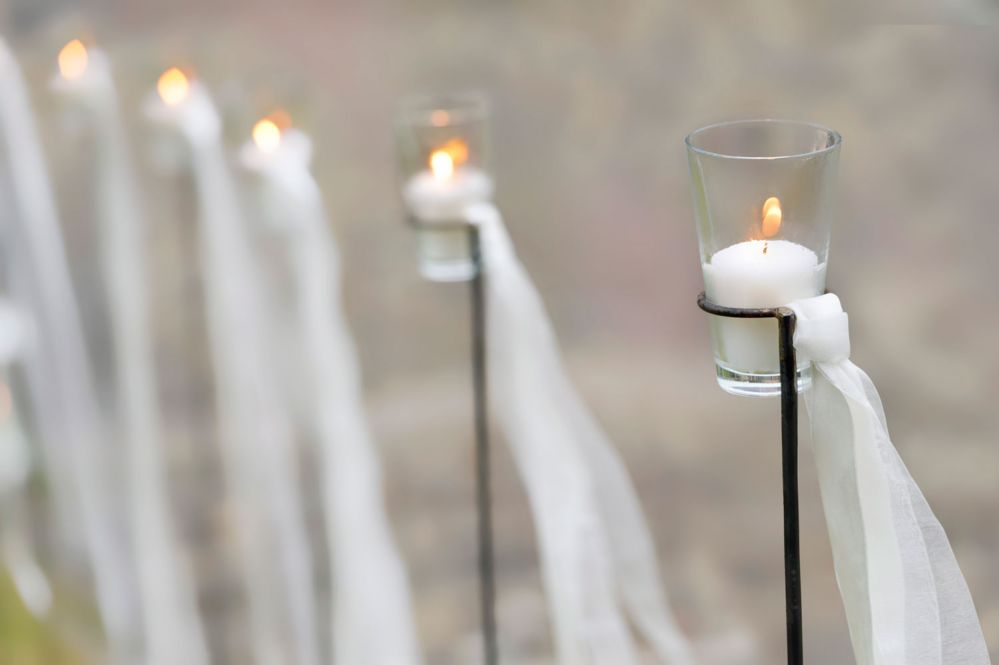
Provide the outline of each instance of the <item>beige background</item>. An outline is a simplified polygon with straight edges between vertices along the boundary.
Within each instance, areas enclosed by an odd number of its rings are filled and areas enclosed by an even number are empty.
[[[114,56],[153,229],[159,345],[172,432],[172,486],[203,584],[202,608],[213,623],[213,648],[221,658],[239,639],[224,581],[227,566],[213,545],[225,521],[210,457],[210,388],[200,332],[188,184],[155,172],[137,108],[160,70],[179,61],[211,85],[227,120],[228,141],[235,150],[257,117],[283,106],[316,141],[315,166],[342,250],[349,312],[362,356],[370,415],[382,450],[392,519],[411,572],[422,640],[430,664],[473,663],[476,617],[465,299],[462,287],[422,283],[415,272],[413,238],[402,225],[391,143],[391,115],[396,98],[412,92],[477,88],[494,99],[494,162],[500,203],[519,251],[545,299],[574,379],[626,458],[653,527],[677,618],[705,656],[748,641],[762,664],[783,660],[778,403],[727,397],[714,384],[705,317],[693,302],[701,286],[682,137],[700,124],[745,117],[783,117],[818,121],[842,132],[842,210],[832,243],[829,280],[851,314],[854,359],[871,374],[881,391],[896,445],[949,533],[979,609],[993,656],[999,656],[999,336],[999,253],[999,32],[985,26],[999,11],[995,1],[893,8],[853,17],[846,5],[808,11],[795,2],[689,2],[329,3],[314,1],[9,2],[0,24],[28,72],[74,249],[73,258],[99,358],[105,358],[86,213],[86,146],[70,140],[46,87],[58,46],[82,32]],[[496,433],[496,492],[501,626],[511,663],[548,663],[549,647],[529,513],[507,451]],[[806,659],[817,665],[849,662],[850,656],[806,437],[801,455]],[[899,26],[868,21],[948,24]]]

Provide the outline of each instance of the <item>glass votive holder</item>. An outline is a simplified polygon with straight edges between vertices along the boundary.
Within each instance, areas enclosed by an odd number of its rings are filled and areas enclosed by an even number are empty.
[[[717,124],[698,129],[685,138],[687,150],[706,296],[714,304],[736,308],[771,308],[824,293],[830,231],[835,212],[837,165],[841,139],[837,132],[809,123],[775,120],[750,120]],[[710,321],[718,382],[725,391],[738,395],[768,396],[781,394],[776,319],[742,319],[711,316]],[[804,390],[810,383],[810,365],[798,363],[798,386]]]
[[[475,93],[458,94],[413,98],[400,105],[396,123],[396,138],[399,168],[402,179],[402,198],[417,233],[420,272],[425,278],[435,281],[461,281],[471,279],[477,270],[472,252],[467,211],[470,206],[492,199],[493,182],[488,173],[488,106],[484,97]]]

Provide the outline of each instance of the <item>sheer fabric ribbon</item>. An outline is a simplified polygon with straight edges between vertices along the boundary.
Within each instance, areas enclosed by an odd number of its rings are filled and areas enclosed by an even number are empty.
[[[869,376],[850,361],[848,318],[836,295],[828,294],[789,304],[797,316],[794,344],[800,359],[813,362],[813,387],[805,393],[823,504],[830,535],[836,572],[858,665],[982,665],[990,662],[978,618],[966,583],[943,530],[891,442],[880,397]]]
[[[622,461],[572,385],[562,365],[554,334],[539,296],[513,248],[497,209],[487,203],[471,207],[468,218],[479,227],[486,281],[491,397],[529,495],[538,535],[543,578],[551,610],[558,662],[574,665],[590,663],[628,665],[638,661],[625,617],[629,616],[655,654],[657,663],[674,664],[691,663],[689,646],[674,623],[664,595],[652,540],[636,495]]]

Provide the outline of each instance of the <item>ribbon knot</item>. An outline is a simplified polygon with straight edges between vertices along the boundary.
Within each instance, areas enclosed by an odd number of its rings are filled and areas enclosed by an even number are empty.
[[[799,355],[803,359],[818,363],[833,363],[848,359],[850,355],[850,343],[847,313],[843,310],[839,298],[834,294],[826,294],[821,296],[795,301],[787,306],[796,313],[796,325],[793,343]]]

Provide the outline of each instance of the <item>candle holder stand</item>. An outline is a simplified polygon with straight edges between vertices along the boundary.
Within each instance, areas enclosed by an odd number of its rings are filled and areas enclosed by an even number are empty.
[[[474,469],[477,528],[478,572],[484,661],[484,665],[499,665],[495,604],[495,572],[492,518],[491,459],[488,429],[486,336],[486,317],[480,236],[478,227],[467,222],[425,223],[410,214],[409,222],[415,229],[450,230],[460,229],[468,233],[469,253],[473,269],[469,282],[469,301],[471,328],[471,358],[474,430]]]
[[[697,298],[698,307],[711,315],[732,318],[775,318],[778,324],[779,368],[781,391],[782,464],[783,496],[784,556],[787,659],[788,665],[803,665],[803,655],[798,483],[798,396],[796,355],[793,342],[796,319],[794,312],[786,307],[747,309],[724,307],[709,301],[703,291]]]

